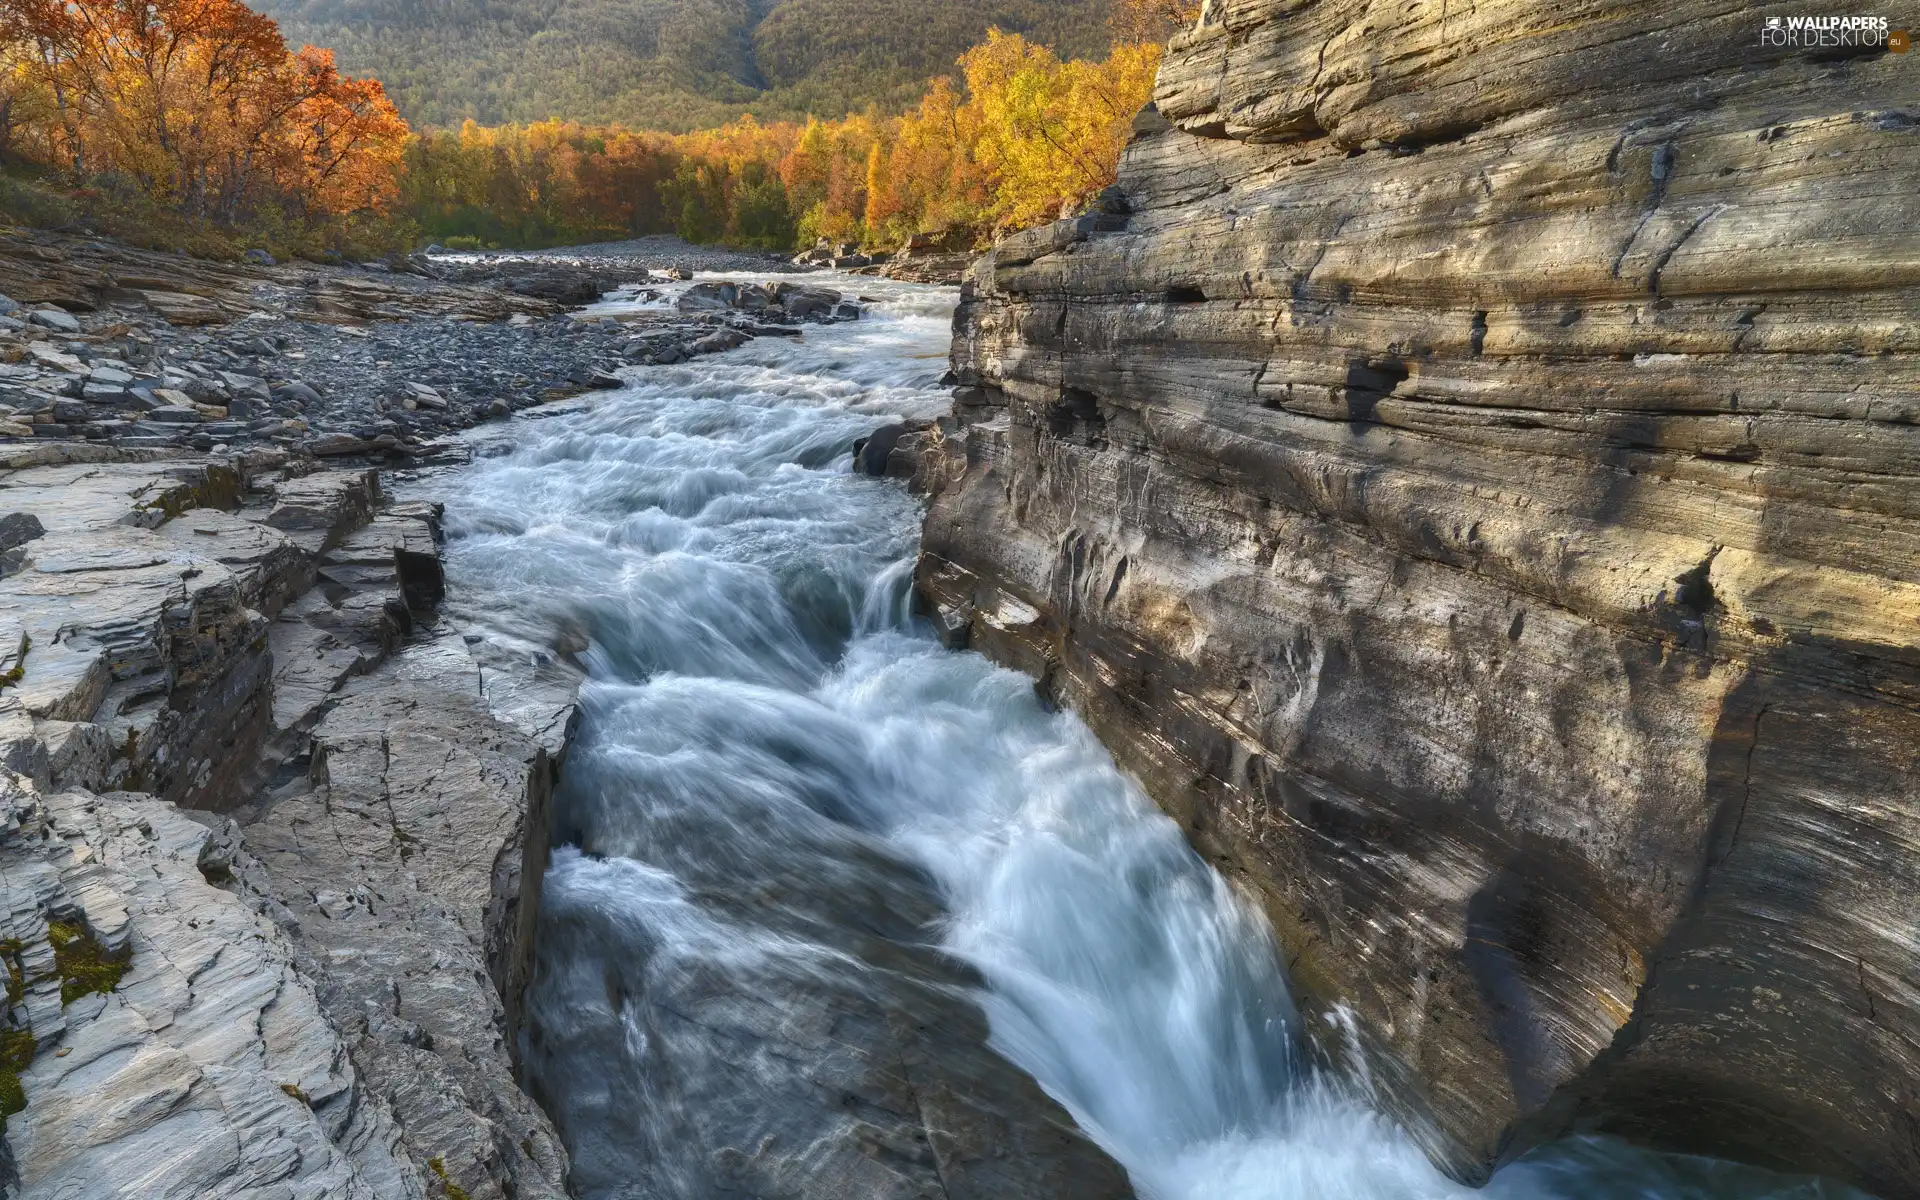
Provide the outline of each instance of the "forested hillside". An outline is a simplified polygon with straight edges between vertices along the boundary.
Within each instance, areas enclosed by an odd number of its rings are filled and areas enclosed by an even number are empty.
[[[896,112],[918,101],[930,77],[954,73],[956,59],[993,27],[1020,33],[1069,57],[1099,57],[1109,44],[1108,0],[257,0],[257,7],[280,21],[290,42],[330,46],[348,71],[376,75],[413,124],[450,126],[470,118],[489,124],[557,118],[675,131],[718,126],[748,110],[765,119],[844,114],[874,104]]]

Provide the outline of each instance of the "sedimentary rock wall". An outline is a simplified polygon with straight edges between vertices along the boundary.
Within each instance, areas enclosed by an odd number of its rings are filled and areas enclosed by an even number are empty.
[[[1920,60],[1908,54],[1761,46],[1762,16],[1731,2],[1402,4],[1211,0],[1199,28],[1176,39],[1113,190],[1090,215],[1010,238],[974,268],[955,328],[956,404],[920,467],[933,492],[919,585],[949,634],[1028,669],[1085,716],[1210,857],[1252,887],[1273,915],[1308,1006],[1351,1005],[1377,1073],[1438,1158],[1467,1178],[1569,1126],[1836,1173],[1892,1194],[1920,1190],[1920,892],[1920,763]]]

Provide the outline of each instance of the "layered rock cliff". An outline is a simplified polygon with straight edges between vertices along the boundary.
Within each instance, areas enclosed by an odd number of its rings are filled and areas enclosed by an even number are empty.
[[[929,440],[920,478],[934,492],[918,584],[949,636],[1027,669],[1084,716],[1211,858],[1263,899],[1308,1007],[1350,1006],[1375,1075],[1438,1160],[1468,1179],[1571,1127],[1834,1174],[1892,1195],[1920,1191],[1920,795],[1920,108],[1920,58],[1879,49],[1763,47],[1760,15],[1733,3],[1390,5],[1347,0],[1211,0],[1199,28],[1177,38],[1102,211],[1007,239],[972,272],[955,325],[955,412]]]

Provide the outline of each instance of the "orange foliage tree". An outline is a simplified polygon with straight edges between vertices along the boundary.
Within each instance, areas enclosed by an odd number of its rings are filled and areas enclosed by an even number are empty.
[[[28,153],[82,181],[110,174],[130,180],[152,197],[194,214],[233,221],[256,206],[275,202],[303,215],[384,209],[397,194],[396,173],[408,130],[377,82],[341,76],[329,52],[309,47],[290,54],[275,23],[234,0],[8,0],[0,9],[0,45],[5,47],[10,92],[0,103],[25,104],[32,115],[12,121],[4,148]]]

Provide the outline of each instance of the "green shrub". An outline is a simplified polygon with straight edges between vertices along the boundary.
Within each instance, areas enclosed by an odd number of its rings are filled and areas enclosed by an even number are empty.
[[[9,223],[35,228],[61,228],[76,224],[80,221],[80,212],[71,195],[41,181],[0,173],[0,218]]]

